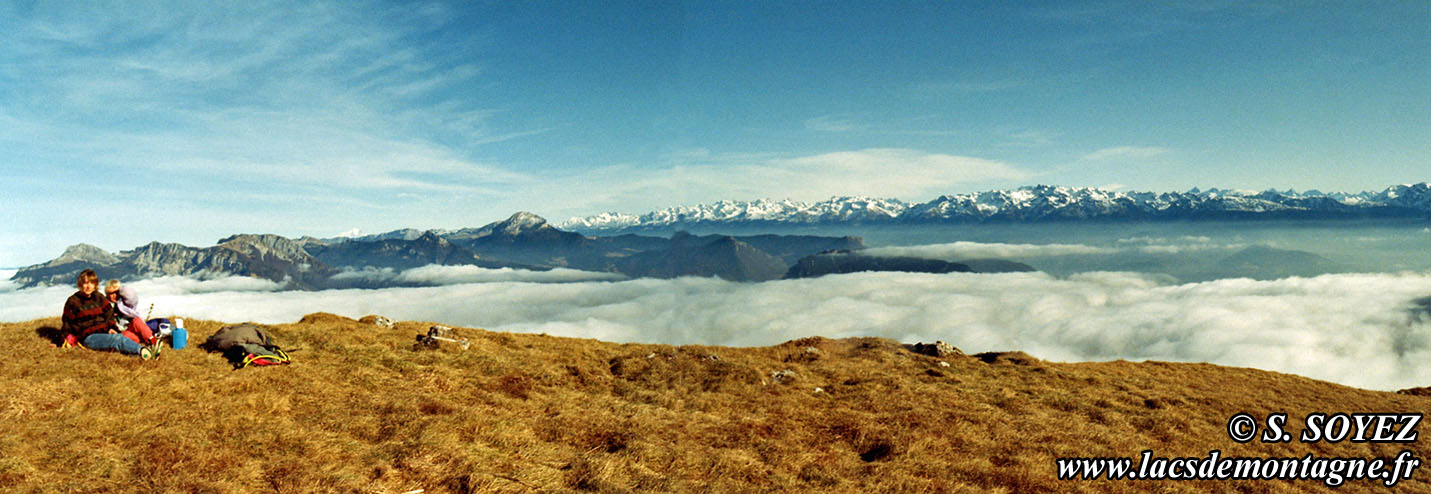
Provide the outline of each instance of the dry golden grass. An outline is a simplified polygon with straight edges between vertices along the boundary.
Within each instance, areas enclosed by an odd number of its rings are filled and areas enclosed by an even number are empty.
[[[1431,458],[1426,444],[1234,444],[1224,429],[1232,414],[1288,412],[1296,426],[1307,412],[1427,411],[1431,397],[1368,391],[1277,373],[1212,365],[1128,362],[1057,364],[1010,354],[1001,358],[950,357],[947,368],[890,340],[810,338],[762,348],[644,345],[461,329],[473,342],[470,349],[413,350],[413,338],[430,324],[404,321],[391,330],[328,314],[313,314],[294,324],[274,326],[273,334],[296,358],[294,366],[232,370],[220,356],[192,347],[150,362],[110,353],[52,348],[35,330],[58,325],[55,319],[0,325],[0,336],[15,343],[0,368],[0,492],[29,492],[524,492],[1317,492],[1332,491],[1317,481],[1058,481],[1054,457],[1138,456],[1145,448],[1165,457],[1203,457],[1216,448],[1228,456],[1292,456],[1392,457],[1405,448]],[[1420,472],[1394,490],[1431,493],[1430,473]],[[191,345],[201,342],[223,323],[191,320]],[[1358,480],[1338,488],[1340,492],[1384,491],[1379,483]],[[771,373],[789,369],[794,377],[776,380]]]

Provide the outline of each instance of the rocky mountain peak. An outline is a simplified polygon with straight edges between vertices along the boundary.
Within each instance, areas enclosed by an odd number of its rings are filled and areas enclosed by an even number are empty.
[[[272,255],[285,259],[296,259],[309,257],[300,244],[288,238],[272,234],[238,234],[220,240],[216,246],[228,249],[252,257],[261,257],[265,255]]]
[[[523,232],[542,228],[547,226],[547,220],[533,213],[522,211],[514,214],[506,220],[496,225],[496,230],[508,235],[516,235]]]
[[[324,240],[311,236],[303,236],[296,240],[299,245],[304,247],[313,246],[325,246],[328,244]]]
[[[1431,184],[1423,182],[1416,184],[1404,184],[1390,187],[1376,195],[1376,199],[1383,201],[1390,204],[1418,209],[1431,209]]]
[[[51,266],[77,262],[86,262],[106,266],[118,263],[120,259],[114,255],[98,247],[89,244],[81,243],[69,247],[57,258],[46,264]]]
[[[450,242],[437,234],[436,232],[430,230],[425,232],[414,240],[416,242],[420,244],[443,246],[450,244]]]

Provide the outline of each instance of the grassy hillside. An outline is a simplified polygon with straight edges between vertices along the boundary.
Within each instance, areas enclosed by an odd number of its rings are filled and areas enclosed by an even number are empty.
[[[523,492],[527,491],[670,492],[1331,492],[1320,481],[1058,481],[1054,457],[1138,456],[1144,448],[1164,457],[1203,457],[1216,448],[1226,456],[1392,457],[1405,448],[1431,458],[1430,437],[1409,445],[1338,443],[1237,444],[1228,438],[1226,423],[1234,413],[1290,412],[1294,426],[1309,412],[1427,411],[1431,397],[1368,391],[1278,373],[1203,364],[1139,363],[1048,363],[1018,353],[938,359],[916,354],[894,341],[872,338],[837,340],[811,338],[763,348],[648,345],[468,330],[470,349],[414,350],[413,342],[430,324],[404,321],[389,329],[327,314],[313,314],[294,324],[274,326],[273,333],[297,360],[293,366],[232,370],[220,356],[191,347],[150,362],[110,353],[52,348],[35,330],[59,325],[57,319],[0,325],[0,334],[14,349],[0,361],[0,492]],[[1431,492],[1431,472],[1420,471],[1392,492]],[[200,343],[224,323],[190,320],[191,344]],[[1375,481],[1352,481],[1337,492],[1387,492]]]

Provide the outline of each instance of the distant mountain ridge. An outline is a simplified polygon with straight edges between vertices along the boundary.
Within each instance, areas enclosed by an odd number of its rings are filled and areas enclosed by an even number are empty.
[[[735,281],[764,281],[778,279],[785,273],[787,266],[779,259],[747,243],[728,236],[721,236],[713,240],[705,239],[682,232],[672,237],[671,241],[665,249],[647,251],[631,256],[624,260],[620,270],[634,276],[664,278],[673,278],[683,276],[716,276]]]
[[[506,219],[477,228],[420,231],[407,229],[372,235],[319,239],[305,236],[296,240],[276,235],[241,234],[224,238],[215,246],[203,248],[156,242],[114,254],[88,244],[73,245],[52,261],[19,269],[10,279],[23,286],[72,284],[80,270],[95,269],[102,277],[131,280],[173,275],[199,277],[247,276],[271,280],[291,289],[374,288],[385,286],[361,276],[337,276],[344,273],[380,270],[400,271],[431,265],[468,265],[493,269],[502,268],[545,270],[559,267],[643,277],[715,276],[734,281],[761,281],[778,279],[795,259],[828,249],[864,249],[863,241],[857,237],[826,237],[791,235],[761,235],[748,237],[675,235],[670,238],[634,235],[591,237],[553,227],[544,218],[528,212],[519,212]]]
[[[845,250],[837,250],[812,255],[801,259],[786,272],[784,277],[788,279],[817,277],[832,274],[879,271],[934,273],[938,274],[956,272],[974,272],[972,268],[966,264],[939,260],[908,257],[880,257],[868,256]]]
[[[11,279],[23,286],[73,284],[76,274],[85,269],[96,269],[104,279],[114,278],[130,280],[172,275],[200,277],[235,276],[251,276],[284,283],[293,288],[315,288],[337,271],[310,256],[297,242],[278,235],[239,234],[223,239],[214,247],[198,248],[175,243],[152,242],[134,249],[113,254],[86,244],[71,246],[59,258],[43,264],[20,269]]]
[[[691,206],[679,206],[637,215],[610,212],[586,217],[574,217],[558,226],[566,229],[588,233],[651,229],[676,229],[715,225],[787,224],[792,225],[894,224],[1067,221],[1099,219],[1130,220],[1231,219],[1326,219],[1376,217],[1431,217],[1431,183],[1397,185],[1378,192],[1329,193],[1313,190],[1303,192],[1270,190],[1255,192],[1215,189],[1158,193],[1040,185],[976,193],[945,195],[921,204],[908,204],[898,200],[861,197],[838,197],[815,203],[784,200],[727,201]]]

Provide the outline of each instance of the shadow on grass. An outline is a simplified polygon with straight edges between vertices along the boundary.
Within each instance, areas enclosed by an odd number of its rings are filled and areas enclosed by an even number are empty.
[[[43,326],[35,329],[35,334],[39,337],[48,341],[53,345],[58,346],[62,344],[64,340],[64,333],[58,328],[47,326]]]

